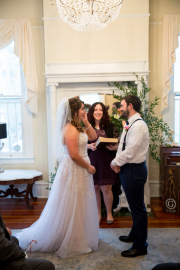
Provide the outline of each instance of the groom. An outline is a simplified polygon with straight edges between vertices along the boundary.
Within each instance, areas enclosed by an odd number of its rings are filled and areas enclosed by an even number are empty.
[[[146,124],[142,119],[139,114],[141,106],[141,101],[136,95],[130,95],[123,98],[120,109],[122,113],[120,117],[128,119],[128,121],[126,121],[126,125],[122,134],[119,146],[115,159],[111,163],[111,168],[117,173],[119,172],[121,183],[125,192],[128,203],[132,213],[133,222],[133,226],[128,236],[119,236],[120,241],[127,242],[134,242],[131,248],[127,250],[122,252],[121,255],[125,257],[136,257],[140,255],[146,255],[147,253],[147,215],[145,206],[144,201],[144,186],[146,182],[147,178],[147,169],[145,161],[149,145],[149,135],[148,128]]]
[[[0,270],[20,270],[18,269],[25,270],[55,270],[55,268],[52,262],[46,260],[36,259],[27,259],[25,258],[25,254],[21,247],[20,248],[18,240],[16,237],[12,236],[11,237],[11,233],[10,229],[6,228],[2,218],[1,213],[0,214]]]

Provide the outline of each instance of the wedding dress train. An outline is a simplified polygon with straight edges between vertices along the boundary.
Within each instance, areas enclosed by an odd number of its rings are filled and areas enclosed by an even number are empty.
[[[65,258],[84,253],[90,252],[92,248],[97,251],[99,234],[99,222],[96,198],[95,193],[93,179],[87,170],[75,164],[70,157],[66,146],[64,146],[64,153],[63,158],[59,166],[48,200],[40,217],[33,225],[19,233],[16,236],[19,240],[21,246],[24,250],[30,241],[35,240],[38,242],[33,244],[32,251],[52,252],[56,252],[56,254],[62,258]],[[89,158],[87,155],[87,135],[84,133],[79,133],[79,154],[90,164]]]

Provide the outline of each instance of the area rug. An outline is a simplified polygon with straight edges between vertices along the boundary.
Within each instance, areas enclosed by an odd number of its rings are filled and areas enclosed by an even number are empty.
[[[116,229],[100,229],[99,238],[99,246],[97,252],[94,251],[88,254],[75,257],[68,259],[62,259],[57,256],[53,253],[46,253],[36,252],[32,253],[31,258],[40,258],[47,259],[53,262],[57,270],[58,269],[65,270],[70,270],[74,269],[79,270],[150,270],[156,265],[160,263],[173,262],[180,263],[180,228],[156,229],[152,229],[152,228],[148,230],[148,254],[144,256],[140,256],[135,258],[126,258],[121,256],[121,252],[131,247],[131,243],[124,243],[119,241],[118,237],[121,235],[126,235],[129,233],[129,229],[123,229],[120,228]],[[13,230],[14,235],[17,231]]]
[[[132,217],[132,213],[129,211],[127,207],[125,207],[127,208],[123,207],[119,210],[121,211],[115,212],[113,210],[112,215],[113,213],[113,217]],[[107,217],[107,214],[105,206],[102,206],[101,209],[101,213],[102,217]],[[155,219],[155,216],[152,210],[149,211],[151,212],[147,212],[147,216],[150,217],[154,217]]]

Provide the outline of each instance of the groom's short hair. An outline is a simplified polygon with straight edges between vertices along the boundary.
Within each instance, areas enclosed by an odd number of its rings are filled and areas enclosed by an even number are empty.
[[[141,108],[141,102],[140,98],[135,95],[130,95],[123,97],[123,101],[124,99],[127,104],[127,106],[131,103],[133,105],[133,109],[137,112],[139,113]]]

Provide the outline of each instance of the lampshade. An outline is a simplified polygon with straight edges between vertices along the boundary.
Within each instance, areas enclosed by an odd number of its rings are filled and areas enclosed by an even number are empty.
[[[2,139],[7,138],[7,134],[6,123],[4,123],[0,122],[0,139]]]

